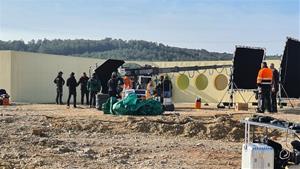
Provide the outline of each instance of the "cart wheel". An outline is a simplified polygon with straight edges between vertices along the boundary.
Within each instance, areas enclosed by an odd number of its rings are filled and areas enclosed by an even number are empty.
[[[171,105],[163,105],[164,112],[165,111],[174,111],[175,109],[175,108],[174,104],[169,104]]]

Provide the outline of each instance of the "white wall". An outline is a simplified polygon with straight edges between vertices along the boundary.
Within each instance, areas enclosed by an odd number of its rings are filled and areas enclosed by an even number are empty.
[[[66,81],[69,76],[71,72],[74,72],[78,81],[83,72],[88,73],[90,66],[94,65],[98,62],[104,62],[98,59],[94,59],[74,57],[69,56],[53,55],[35,53],[21,52],[12,52],[12,70],[11,77],[12,77],[11,94],[14,102],[48,103],[52,103],[55,101],[56,91],[56,87],[53,81],[59,71],[64,71],[63,77]],[[66,102],[68,90],[66,86],[64,86],[64,102]],[[77,101],[79,101],[80,95],[80,90],[78,87],[77,92]]]
[[[11,52],[9,51],[1,51],[0,54],[0,89],[4,89],[9,93],[11,93]]]
[[[63,71],[64,73],[63,77],[66,80],[71,72],[75,72],[77,81],[83,72],[88,72],[90,66],[94,66],[97,62],[99,66],[105,60],[56,55],[52,55],[26,52],[4,51],[0,51],[0,88],[6,88],[12,97],[12,100],[16,102],[43,103],[55,103],[56,87],[53,81],[56,76],[58,71]],[[193,102],[198,95],[205,101],[211,103],[217,103],[225,93],[227,89],[221,90],[217,90],[214,84],[216,76],[220,74],[226,75],[229,80],[229,69],[220,72],[207,70],[205,71],[202,70],[198,72],[181,72],[190,77],[189,78],[189,85],[187,89],[183,90],[179,89],[177,85],[177,79],[179,75],[178,73],[168,75],[172,77],[173,87],[173,100],[176,102]],[[135,62],[141,65],[150,64],[160,67],[187,66],[198,66],[220,64],[231,64],[231,61],[182,61],[178,62]],[[195,78],[202,72],[208,79],[208,85],[206,89],[202,90],[198,90],[195,85]],[[252,96],[252,101],[254,101],[253,94],[252,92],[242,92],[247,102]],[[235,96],[235,102],[243,102],[241,97],[238,93]],[[66,102],[68,90],[66,86],[64,86],[64,102]],[[77,100],[79,103],[80,94],[80,90],[78,86],[77,91]],[[280,60],[273,61],[278,69]],[[224,100],[229,101],[228,94]]]

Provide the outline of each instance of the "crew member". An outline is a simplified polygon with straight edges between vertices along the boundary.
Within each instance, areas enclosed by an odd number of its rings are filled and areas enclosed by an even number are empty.
[[[76,107],[76,95],[77,97],[76,87],[78,86],[77,81],[75,78],[75,74],[73,71],[70,75],[70,76],[67,80],[66,86],[67,85],[69,89],[69,94],[67,102],[67,106],[69,107],[70,105],[70,101],[72,95],[73,97],[73,105],[75,109]]]
[[[62,76],[64,74],[62,73],[64,72],[60,71],[57,76],[54,80],[54,82],[56,85],[56,104],[61,104],[61,105],[63,104],[62,100],[63,92],[63,86],[65,83],[65,81]]]
[[[161,104],[163,101],[163,96],[162,92],[163,90],[163,86],[164,76],[162,75],[161,74],[160,79],[156,87],[156,92],[158,97],[160,97]]]
[[[264,113],[265,109],[266,107],[268,111],[271,112],[271,89],[273,74],[271,69],[269,68],[268,67],[266,62],[263,62],[260,69],[257,77],[258,93],[258,110],[256,110],[260,113]]]
[[[89,79],[87,84],[88,90],[90,94],[90,101],[89,103],[91,108],[96,106],[96,94],[101,91],[101,81],[97,78],[95,73],[93,73],[91,79]]]
[[[111,80],[110,78],[107,84],[108,88],[108,93],[110,97],[117,97],[117,91],[118,83],[117,76],[116,72],[113,72],[111,76]]]
[[[271,94],[271,111],[275,113],[277,112],[277,94],[279,90],[279,74],[278,70],[274,67],[274,63],[271,63],[270,66],[271,71],[272,69],[273,75],[272,85]]]
[[[172,83],[168,76],[166,76],[163,81],[162,86],[162,90],[163,88],[162,93],[164,98],[168,98],[172,97]]]
[[[123,89],[125,90],[132,89],[132,82],[130,78],[130,76],[129,78],[126,74],[123,79],[124,85]]]
[[[83,106],[84,102],[84,98],[86,95],[86,104],[89,105],[89,92],[87,86],[88,81],[89,79],[84,71],[82,78],[81,76],[80,80],[79,78],[78,85],[80,84],[81,94],[81,103]]]
[[[118,73],[117,75],[117,85],[118,83],[117,88],[117,98],[122,98],[123,91],[124,89],[123,90],[124,86],[124,80]]]
[[[146,88],[146,99],[150,99],[153,95],[154,93],[154,87],[153,82],[154,81],[150,80],[149,81]]]

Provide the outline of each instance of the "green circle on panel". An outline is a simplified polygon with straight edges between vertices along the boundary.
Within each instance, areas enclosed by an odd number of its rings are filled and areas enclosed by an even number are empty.
[[[199,74],[196,79],[195,81],[195,85],[198,90],[203,90],[207,88],[208,84],[208,78],[203,74]]]
[[[218,90],[223,90],[227,87],[228,83],[228,80],[226,76],[222,74],[220,74],[216,76],[215,81],[215,88]]]
[[[177,85],[179,89],[184,90],[188,88],[189,84],[189,80],[188,76],[184,74],[180,74],[177,78]]]

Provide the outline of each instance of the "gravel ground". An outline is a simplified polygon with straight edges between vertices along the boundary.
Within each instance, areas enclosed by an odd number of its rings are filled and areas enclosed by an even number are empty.
[[[241,148],[244,134],[243,129],[243,125],[239,124],[239,119],[249,116],[249,112],[245,113],[232,113],[225,111],[215,112],[216,110],[205,110],[198,112],[188,111],[185,114],[183,110],[173,113],[167,113],[166,115],[151,117],[118,116],[106,115],[99,111],[82,106],[76,109],[68,109],[64,106],[48,105],[19,105],[8,107],[0,107],[0,168],[8,169],[13,168],[108,168],[116,168],[120,169],[127,168],[147,168],[151,169],[164,168],[171,168],[180,169],[187,168],[219,169],[233,169],[240,168],[241,154]],[[290,115],[295,120],[295,112]],[[274,116],[283,116],[287,118],[284,114]]]

